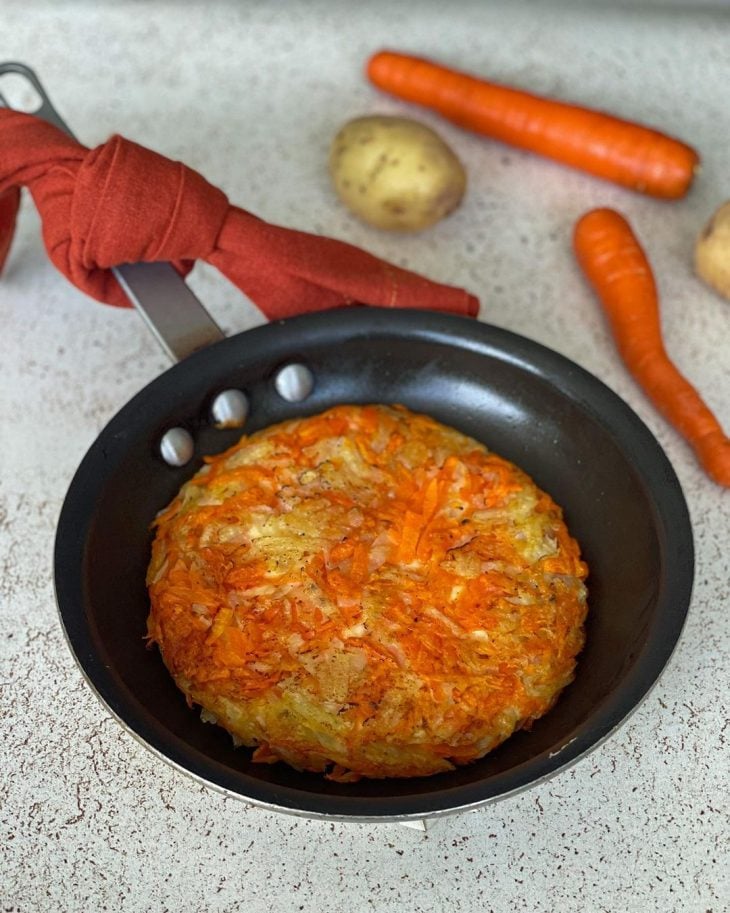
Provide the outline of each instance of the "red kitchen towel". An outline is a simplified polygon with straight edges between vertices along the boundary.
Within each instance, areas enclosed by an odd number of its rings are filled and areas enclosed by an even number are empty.
[[[110,271],[110,267],[137,261],[172,261],[180,273],[186,274],[198,259],[208,261],[251,298],[269,320],[356,303],[388,307],[423,308],[476,316],[479,301],[464,290],[438,284],[388,263],[356,247],[340,241],[272,225],[229,203],[226,195],[193,170],[117,135],[91,151],[53,126],[30,115],[0,108],[0,270],[10,247],[22,185],[28,187],[42,218],[44,243],[53,262],[76,286],[97,300],[122,307],[130,304]]]

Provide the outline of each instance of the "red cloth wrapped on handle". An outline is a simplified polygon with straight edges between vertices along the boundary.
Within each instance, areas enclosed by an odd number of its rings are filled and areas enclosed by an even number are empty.
[[[336,240],[272,225],[229,203],[225,194],[191,169],[117,135],[91,151],[50,124],[23,113],[0,108],[0,270],[12,240],[21,186],[28,186],[42,218],[44,243],[53,262],[76,286],[99,301],[120,306],[130,306],[109,268],[125,263],[143,261],[170,261],[185,275],[199,258],[213,265],[246,294],[270,320],[356,303],[388,307],[422,308],[476,316],[479,300],[463,290],[439,284],[383,261],[356,247]]]

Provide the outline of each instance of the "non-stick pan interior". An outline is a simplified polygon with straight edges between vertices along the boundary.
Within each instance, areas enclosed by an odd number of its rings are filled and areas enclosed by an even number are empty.
[[[689,603],[694,555],[687,511],[676,477],[658,444],[630,409],[595,378],[556,354],[513,334],[465,319],[420,312],[381,311],[359,308],[298,318],[243,333],[191,357],[150,384],[112,420],[86,456],[72,484],[60,519],[56,550],[56,588],[62,620],[75,656],[101,698],[132,731],[166,759],[217,786],[264,804],[310,814],[367,818],[431,814],[466,807],[513,792],[553,773],[604,739],[641,699],[662,670],[679,635]],[[202,456],[229,447],[242,432],[216,430],[207,419],[212,397],[229,386],[244,389],[252,403],[246,432],[293,416],[315,413],[337,403],[402,403],[460,429],[521,466],[559,503],[590,567],[587,642],[574,680],[554,709],[528,732],[519,733],[480,762],[451,773],[426,778],[337,784],[284,766],[252,764],[248,749],[235,748],[225,732],[201,721],[172,683],[156,649],[146,649],[144,638],[148,605],[144,583],[153,517],[201,464]],[[189,427],[196,439],[196,458],[183,469],[170,469],[156,454],[161,433],[175,424]],[[306,364],[314,374],[315,388],[305,403],[288,403],[277,394],[272,381],[278,369],[291,361]]]

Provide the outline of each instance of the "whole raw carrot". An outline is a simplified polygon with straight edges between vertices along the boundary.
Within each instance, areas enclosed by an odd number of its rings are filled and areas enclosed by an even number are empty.
[[[658,131],[596,111],[548,99],[471,76],[421,58],[388,51],[382,51],[372,56],[367,65],[368,76],[376,86],[400,98],[431,108],[462,127],[542,155],[646,194],[667,198],[678,198],[686,193],[699,166],[699,156],[691,147]]]
[[[730,440],[697,391],[676,368],[665,350],[660,326],[658,294],[650,264],[627,220],[617,212],[604,208],[590,211],[578,220],[574,234],[574,250],[580,265],[599,298],[610,323],[618,349],[628,369],[657,407],[690,444],[707,473],[719,484],[730,487]]]

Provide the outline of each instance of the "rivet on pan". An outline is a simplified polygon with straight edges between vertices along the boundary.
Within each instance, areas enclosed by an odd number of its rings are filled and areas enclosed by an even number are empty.
[[[248,415],[249,405],[246,395],[240,390],[231,388],[223,391],[216,396],[211,407],[212,420],[218,429],[242,427]]]
[[[283,367],[278,373],[275,379],[275,388],[282,398],[290,402],[299,402],[305,399],[311,393],[314,386],[314,379],[312,373],[305,365],[295,363]]]
[[[169,466],[180,467],[188,463],[194,454],[194,442],[192,436],[185,428],[175,427],[168,430],[161,439],[159,447],[160,455]]]

